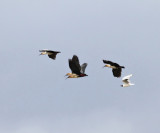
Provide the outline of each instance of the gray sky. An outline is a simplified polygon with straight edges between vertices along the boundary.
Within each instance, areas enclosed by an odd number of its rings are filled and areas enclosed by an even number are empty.
[[[1,74],[0,79],[0,132],[7,133],[104,133],[159,133],[160,111],[159,101],[160,101],[159,77],[160,73],[159,51],[160,47],[160,15],[160,0],[120,0],[81,0],[77,1],[73,0],[14,0],[1,0],[0,5],[0,43],[1,49],[0,58],[1,62],[0,69]],[[121,78],[114,78],[110,68],[101,69],[104,65],[102,59],[114,61],[126,67],[123,71],[122,77],[129,74],[133,73],[132,82],[136,84],[135,86],[126,88],[121,88]],[[72,58],[75,53],[78,56],[81,64],[87,61],[88,65],[85,72],[90,76],[83,78],[65,80],[64,75],[70,71],[68,64],[68,58]],[[39,49],[48,49],[61,51],[54,62],[46,56],[39,56]]]

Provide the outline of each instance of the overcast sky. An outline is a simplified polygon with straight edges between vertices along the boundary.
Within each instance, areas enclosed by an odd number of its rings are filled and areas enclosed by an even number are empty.
[[[0,0],[0,44],[1,48],[0,53],[0,130],[1,133],[159,133],[160,113],[159,96],[160,92],[159,81],[160,55],[159,51],[160,47],[160,0],[68,0]],[[122,72],[122,77],[132,73],[133,77],[131,79],[135,86],[124,88],[121,87],[121,78],[117,78],[113,77],[111,69],[107,68],[101,68],[104,66],[102,59],[110,60],[116,62],[126,67]],[[85,62],[88,63],[86,70],[87,77],[76,79],[65,79],[64,75],[70,71],[67,60],[75,54],[78,56],[81,64]],[[39,49],[48,49],[62,51],[57,56],[56,60],[49,59],[47,56],[39,56]]]

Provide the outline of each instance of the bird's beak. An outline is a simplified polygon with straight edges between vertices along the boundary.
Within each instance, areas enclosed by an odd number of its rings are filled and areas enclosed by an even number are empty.
[[[102,68],[106,67],[109,67],[109,65],[106,65]]]
[[[68,76],[65,80],[69,78],[69,76]]]

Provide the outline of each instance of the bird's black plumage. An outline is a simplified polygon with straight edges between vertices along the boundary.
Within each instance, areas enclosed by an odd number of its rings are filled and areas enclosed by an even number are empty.
[[[56,58],[57,53],[53,53],[55,54],[51,54],[49,55],[48,53],[48,57],[55,60]]]
[[[106,60],[104,60],[102,61],[106,64],[110,64],[111,66],[120,67],[120,65],[116,63]]]
[[[116,77],[121,77],[122,68],[126,68],[124,66],[120,66],[120,65],[111,61],[105,60],[102,61],[106,64],[110,64],[112,68],[113,76]]]
[[[67,60],[69,61],[69,66],[73,74],[74,73],[78,75],[84,77],[82,76],[87,76],[87,75],[83,73],[84,72],[85,72],[85,69],[87,65],[87,63],[84,63],[82,67],[81,69],[81,67],[79,61],[78,57],[75,55],[73,55],[72,59]],[[83,72],[82,73],[82,69],[83,69]]]
[[[73,59],[69,59],[69,66],[73,74],[74,73],[78,75],[80,75],[81,74],[80,69],[81,71],[80,67],[79,60],[77,56],[75,55],[71,58]]]
[[[48,57],[54,60],[56,59],[56,55],[59,53],[62,53],[58,51],[46,50],[38,50],[41,52],[46,52],[47,55],[48,53]]]
[[[120,68],[112,69],[112,70],[114,77],[118,77],[116,78],[121,77],[122,68],[118,67]]]

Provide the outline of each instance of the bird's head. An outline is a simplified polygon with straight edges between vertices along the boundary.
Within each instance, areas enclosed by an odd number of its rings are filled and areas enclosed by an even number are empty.
[[[66,73],[67,78],[66,79],[70,78],[74,78],[74,75],[71,75],[69,72],[68,75]]]
[[[72,75],[72,73],[68,73],[64,76],[68,76]]]
[[[107,64],[108,65],[106,65],[102,68],[107,67],[111,67],[111,66]]]
[[[46,53],[47,52],[43,52],[39,55],[45,55]]]

